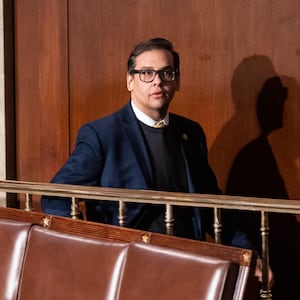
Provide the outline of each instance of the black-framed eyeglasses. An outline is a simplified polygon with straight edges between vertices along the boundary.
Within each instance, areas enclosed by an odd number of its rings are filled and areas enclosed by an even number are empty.
[[[155,79],[156,75],[158,74],[160,78],[163,82],[171,82],[175,80],[176,79],[176,75],[175,71],[171,70],[157,70],[147,69],[144,69],[140,70],[133,70],[129,73],[134,74],[139,74],[139,77],[142,82],[150,83],[151,82]]]

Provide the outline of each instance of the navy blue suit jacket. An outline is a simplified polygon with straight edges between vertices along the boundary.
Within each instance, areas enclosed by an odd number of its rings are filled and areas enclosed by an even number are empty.
[[[106,117],[88,123],[79,130],[75,149],[66,163],[53,178],[52,182],[67,184],[135,189],[149,189],[153,184],[153,172],[142,130],[129,102],[125,107]],[[183,117],[170,113],[170,125],[178,137],[186,170],[188,185],[188,193],[220,193],[215,176],[208,163],[206,140],[204,132],[199,124]],[[118,225],[118,215],[117,203],[107,202],[86,201],[87,213],[87,219],[97,221]],[[45,213],[66,216],[70,216],[70,200],[42,197],[42,208]],[[197,237],[203,236],[203,231],[211,231],[213,218],[206,208],[199,219],[199,210],[195,210],[195,233]],[[144,204],[127,204],[127,226],[135,227],[134,222],[143,208]]]

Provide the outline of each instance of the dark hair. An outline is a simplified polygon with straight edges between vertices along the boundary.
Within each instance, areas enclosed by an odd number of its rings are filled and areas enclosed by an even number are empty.
[[[129,73],[134,70],[136,61],[136,57],[146,51],[157,50],[166,50],[170,51],[173,57],[174,69],[176,73],[176,77],[179,77],[179,67],[180,63],[179,59],[179,55],[173,48],[173,46],[171,42],[166,39],[162,38],[154,38],[149,40],[141,42],[135,46],[129,57],[128,62],[128,71]]]

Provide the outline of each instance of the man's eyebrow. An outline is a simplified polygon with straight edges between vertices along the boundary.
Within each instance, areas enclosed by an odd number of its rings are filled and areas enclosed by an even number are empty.
[[[147,70],[147,69],[154,70],[156,69],[153,67],[147,66],[143,66],[141,67],[140,68],[140,69]],[[175,67],[171,66],[168,65],[168,66],[163,67],[157,70],[161,70],[172,69]]]
[[[139,69],[153,69],[154,71],[154,68],[150,66],[143,66]]]

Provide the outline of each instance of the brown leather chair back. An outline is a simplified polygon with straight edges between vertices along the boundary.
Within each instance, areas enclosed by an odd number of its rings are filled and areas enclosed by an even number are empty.
[[[61,233],[36,226],[33,226],[32,230],[29,236],[28,247],[25,256],[25,262],[20,283],[19,300],[26,300],[41,299],[48,300],[73,299],[71,300],[115,299],[115,293],[119,284],[119,279],[126,255],[128,246],[125,243],[100,241],[69,234]]]
[[[139,299],[147,300],[160,299],[165,299],[180,300],[184,299],[191,300],[195,299],[209,300],[232,299],[235,287],[231,286],[229,291],[229,287],[226,283],[227,274],[231,271],[232,279],[236,279],[238,272],[238,266],[231,268],[231,263],[225,260],[194,254],[178,250],[149,245],[135,243],[130,245],[127,258],[120,293],[120,299],[126,300]],[[226,293],[227,297],[223,297]]]
[[[0,219],[0,241],[1,245],[0,250],[0,299],[11,299],[9,300],[17,299],[18,285],[20,278],[21,269],[22,269],[24,253],[27,241],[27,238],[31,225],[30,223],[16,221],[12,220]]]

